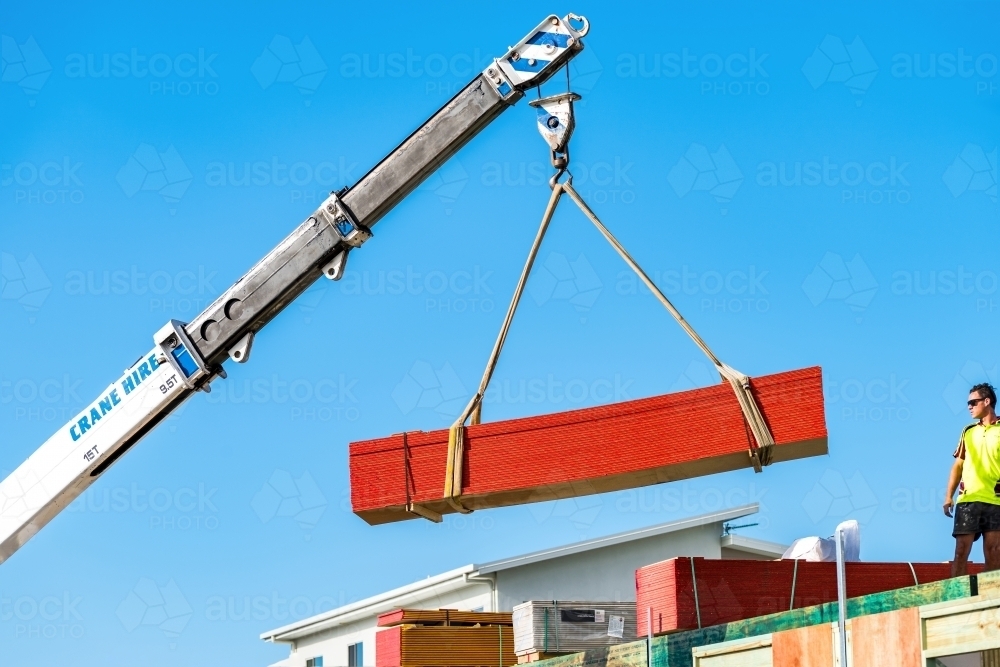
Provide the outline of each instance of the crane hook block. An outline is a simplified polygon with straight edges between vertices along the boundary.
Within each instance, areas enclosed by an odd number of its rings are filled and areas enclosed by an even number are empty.
[[[529,104],[536,109],[538,130],[541,135],[553,152],[553,160],[557,160],[557,155],[566,153],[567,147],[575,127],[575,121],[573,103],[581,99],[580,95],[570,92],[560,94],[530,101]],[[560,167],[554,161],[554,166]]]

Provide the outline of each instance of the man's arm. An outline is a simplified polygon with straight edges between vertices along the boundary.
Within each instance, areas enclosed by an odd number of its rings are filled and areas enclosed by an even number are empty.
[[[956,457],[950,472],[943,508],[945,515],[949,517],[953,517],[954,496],[962,477],[964,459],[960,457]]]

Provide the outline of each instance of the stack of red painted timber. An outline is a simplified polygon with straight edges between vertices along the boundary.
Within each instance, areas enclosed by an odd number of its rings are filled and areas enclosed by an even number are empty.
[[[837,600],[836,563],[799,562],[796,570],[795,561],[720,560],[680,557],[636,569],[637,616],[640,635],[647,632],[647,618],[651,618],[653,634],[696,629],[700,626],[705,627]],[[950,578],[950,563],[898,563],[852,562],[846,565],[847,597],[856,597]],[[977,573],[982,567],[972,565],[969,573]],[[695,600],[694,582],[697,582],[697,607]],[[794,599],[792,591],[794,577]]]
[[[467,427],[461,502],[470,509],[482,509],[620,490],[750,467],[748,452],[753,440],[729,383],[609,405]],[[448,447],[448,430],[418,431],[350,444],[351,495],[353,511],[371,525],[414,518],[405,508],[408,500],[442,514],[455,511],[442,500]],[[778,462],[828,453],[820,368],[815,367],[753,378],[751,387],[776,441],[772,460]]]
[[[505,667],[518,663],[514,650],[511,613],[460,612],[455,610],[401,610],[381,614],[378,620],[379,627],[392,626],[376,633],[376,667]]]

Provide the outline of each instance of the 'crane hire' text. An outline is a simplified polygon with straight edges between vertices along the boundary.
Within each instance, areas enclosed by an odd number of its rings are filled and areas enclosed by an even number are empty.
[[[79,417],[77,421],[69,427],[69,432],[73,441],[79,440],[88,430],[97,425],[99,421],[121,403],[121,398],[118,393],[118,388],[114,387],[109,390],[106,395],[101,398]],[[151,354],[148,359],[134,366],[130,373],[119,379],[119,385],[126,396],[133,391],[158,368],[159,363],[156,359],[156,354]]]

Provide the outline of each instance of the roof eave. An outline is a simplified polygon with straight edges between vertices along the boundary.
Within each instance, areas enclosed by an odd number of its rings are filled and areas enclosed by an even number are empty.
[[[494,561],[479,566],[474,575],[479,576],[555,558],[620,544],[639,539],[665,534],[716,523],[721,523],[753,514],[759,511],[759,503],[752,503],[746,505],[645,528],[615,534],[604,537],[531,553],[516,557]]]

